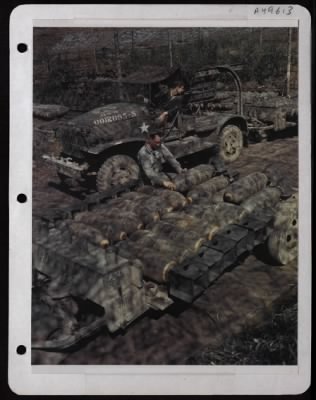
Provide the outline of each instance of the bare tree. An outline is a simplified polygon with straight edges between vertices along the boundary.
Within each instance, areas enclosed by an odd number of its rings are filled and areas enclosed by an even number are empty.
[[[263,38],[263,28],[260,28],[259,33],[259,47],[262,52]]]
[[[198,58],[199,64],[201,64],[201,60],[202,44],[202,37],[201,28],[198,28]]]
[[[121,63],[120,56],[119,37],[119,33],[116,29],[114,32],[114,44],[115,54],[116,66],[118,82],[118,96],[120,100],[123,100],[122,76]]]
[[[171,37],[171,33],[169,29],[168,32],[168,40],[169,56],[169,64],[171,69],[173,66],[173,45]]]
[[[135,46],[134,41],[134,29],[132,29],[131,32],[131,56],[133,60],[134,54],[134,44]]]
[[[288,50],[287,69],[287,77],[286,75],[287,83],[287,88],[286,93],[287,97],[290,97],[290,89],[291,71],[291,60],[292,42],[292,30],[290,27],[288,30]]]

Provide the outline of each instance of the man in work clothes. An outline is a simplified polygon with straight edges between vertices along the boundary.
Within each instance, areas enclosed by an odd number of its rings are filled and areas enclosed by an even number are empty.
[[[185,85],[183,81],[175,81],[169,88],[168,93],[165,97],[165,102],[163,106],[164,111],[157,117],[156,123],[160,126],[165,126],[167,122],[171,122],[176,116],[181,109],[184,101]],[[238,175],[228,170],[224,162],[221,158],[219,154],[220,149],[218,144],[214,144],[210,152],[210,159],[209,163],[214,166],[217,174],[226,176],[230,182],[234,182],[234,177]],[[175,121],[176,126],[178,121]]]
[[[169,123],[174,118],[179,109],[181,109],[183,102],[183,97],[185,90],[185,84],[181,81],[176,81],[170,86],[168,94],[165,99],[163,107],[164,111],[160,114],[158,118],[158,122],[162,125],[168,121]]]
[[[147,135],[146,144],[138,151],[138,160],[144,173],[153,186],[161,186],[174,191],[176,189],[175,185],[163,171],[163,163],[167,162],[179,175],[187,169],[182,169],[181,165],[175,158],[165,145],[161,143],[161,137],[158,130],[152,129]]]

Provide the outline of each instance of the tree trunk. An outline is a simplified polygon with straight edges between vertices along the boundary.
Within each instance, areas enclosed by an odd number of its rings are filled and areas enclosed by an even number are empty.
[[[134,59],[134,30],[132,30],[131,33],[131,57],[133,61]]]
[[[95,68],[95,72],[97,76],[99,73],[98,64],[96,51],[96,47],[94,45],[94,54]]]
[[[263,39],[263,28],[260,28],[259,41],[259,45],[260,51],[262,51]]]
[[[201,51],[202,45],[201,32],[201,28],[198,28],[198,60],[200,65],[201,63]]]
[[[173,66],[173,46],[171,38],[170,32],[168,29],[168,40],[169,56],[169,63],[171,69]]]
[[[289,28],[288,33],[288,52],[287,71],[287,88],[286,93],[287,97],[290,97],[290,87],[291,69],[291,61],[292,39],[292,30],[293,29]]]
[[[114,42],[115,54],[116,66],[118,82],[118,96],[120,100],[124,100],[123,99],[122,81],[121,83],[122,78],[121,63],[120,57],[119,40],[119,33],[120,32],[116,31],[114,33]]]

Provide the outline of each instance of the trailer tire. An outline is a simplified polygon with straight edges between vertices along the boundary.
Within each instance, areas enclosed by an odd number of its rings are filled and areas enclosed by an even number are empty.
[[[234,125],[226,125],[221,131],[219,137],[219,154],[222,159],[226,162],[232,162],[238,159],[241,153],[243,145],[243,134],[241,130],[238,126]]]
[[[297,257],[297,229],[293,228],[285,229],[276,230],[270,234],[267,243],[269,253],[272,257],[278,264],[285,265]]]
[[[106,160],[101,166],[97,174],[96,181],[96,185],[98,192],[102,192],[114,188],[114,187],[126,184],[131,181],[139,179],[140,175],[140,169],[134,159],[126,155],[114,155]]]

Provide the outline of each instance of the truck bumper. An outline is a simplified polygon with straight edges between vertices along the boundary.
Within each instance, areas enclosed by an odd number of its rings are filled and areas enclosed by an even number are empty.
[[[66,157],[58,157],[47,155],[42,155],[43,159],[50,164],[54,165],[57,168],[57,172],[66,176],[74,179],[78,179],[82,178],[82,175],[88,170],[89,166],[87,163],[84,163],[80,164],[74,161],[69,157],[65,158]]]

